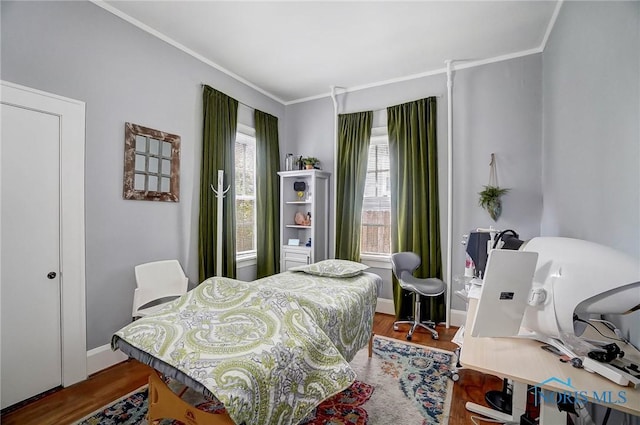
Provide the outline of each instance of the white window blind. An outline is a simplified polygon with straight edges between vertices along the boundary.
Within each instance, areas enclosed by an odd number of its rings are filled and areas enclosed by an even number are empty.
[[[241,132],[236,132],[235,155],[236,227],[236,254],[248,254],[255,253],[256,249],[256,200],[255,191],[256,177],[255,173],[256,165],[256,158],[255,137],[246,134]]]
[[[389,150],[388,137],[385,129],[377,129],[371,139],[368,155],[367,170],[362,213],[361,254],[390,254],[391,248],[390,229],[390,187]]]

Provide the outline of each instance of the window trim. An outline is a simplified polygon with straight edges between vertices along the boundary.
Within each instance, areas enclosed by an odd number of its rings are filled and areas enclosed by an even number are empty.
[[[391,254],[371,254],[369,253],[365,254],[361,253],[360,258],[361,262],[366,265],[373,268],[384,269],[392,269],[391,260]]]
[[[236,267],[242,267],[256,264],[257,254],[257,249],[251,250],[236,252]],[[257,151],[256,146],[255,129],[249,126],[239,123],[237,125],[236,134],[240,133],[245,136],[253,140],[254,152]],[[253,239],[254,237],[253,243],[257,248],[257,212],[254,207],[254,214],[253,221],[254,226]],[[237,195],[236,193],[235,201],[242,200],[253,199],[255,208],[257,206],[257,195],[250,196],[246,195]],[[254,189],[257,182],[257,176],[255,175],[256,163],[254,162]],[[244,143],[242,142],[238,142],[236,138],[235,143]],[[254,160],[256,159],[254,154]]]
[[[257,251],[246,251],[241,254],[236,254],[236,268],[240,268],[257,265]]]
[[[255,128],[252,127],[238,122],[237,126],[236,133],[241,133],[244,135],[252,138],[255,139],[256,133]]]

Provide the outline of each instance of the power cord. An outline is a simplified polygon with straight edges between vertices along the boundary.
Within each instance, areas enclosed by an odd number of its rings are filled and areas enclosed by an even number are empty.
[[[616,336],[621,339],[619,341],[629,345],[639,351],[638,348],[633,345],[630,341],[623,337],[619,329],[611,322],[606,320],[600,319],[589,319],[589,321],[604,323],[603,324],[617,335]]]
[[[626,344],[630,344],[626,339],[618,337],[618,338],[611,337],[603,334],[596,326],[588,321],[581,319],[577,317],[574,317],[574,321],[576,321],[584,323],[591,327],[599,334],[603,337],[609,339],[616,341],[622,342]],[[602,322],[606,324],[611,322],[608,322],[596,319],[590,319],[590,320]],[[618,336],[617,332],[616,335]]]

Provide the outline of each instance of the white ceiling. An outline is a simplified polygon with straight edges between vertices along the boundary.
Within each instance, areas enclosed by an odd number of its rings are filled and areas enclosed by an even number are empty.
[[[96,4],[120,16],[285,104],[328,95],[333,85],[351,90],[443,71],[447,59],[481,61],[541,51],[557,13],[558,1],[351,1],[318,2],[314,1],[113,1],[94,0]]]

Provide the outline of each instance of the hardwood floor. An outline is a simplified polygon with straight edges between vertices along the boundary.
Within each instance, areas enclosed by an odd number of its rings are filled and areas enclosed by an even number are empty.
[[[4,425],[62,425],[71,423],[145,384],[152,369],[134,360],[129,360],[97,373],[93,375],[87,380],[67,388],[62,389],[0,417],[0,422]],[[502,381],[496,377],[461,368],[459,381],[454,384],[450,421],[449,425],[470,424],[471,414],[465,410],[465,402],[471,401],[485,405],[484,392],[502,388]],[[458,328],[438,326],[440,340],[433,341],[430,334],[423,330],[416,331],[411,342],[451,351],[457,347],[451,340]],[[374,320],[374,334],[405,340],[406,326],[397,332],[393,330],[393,316],[377,313]]]

